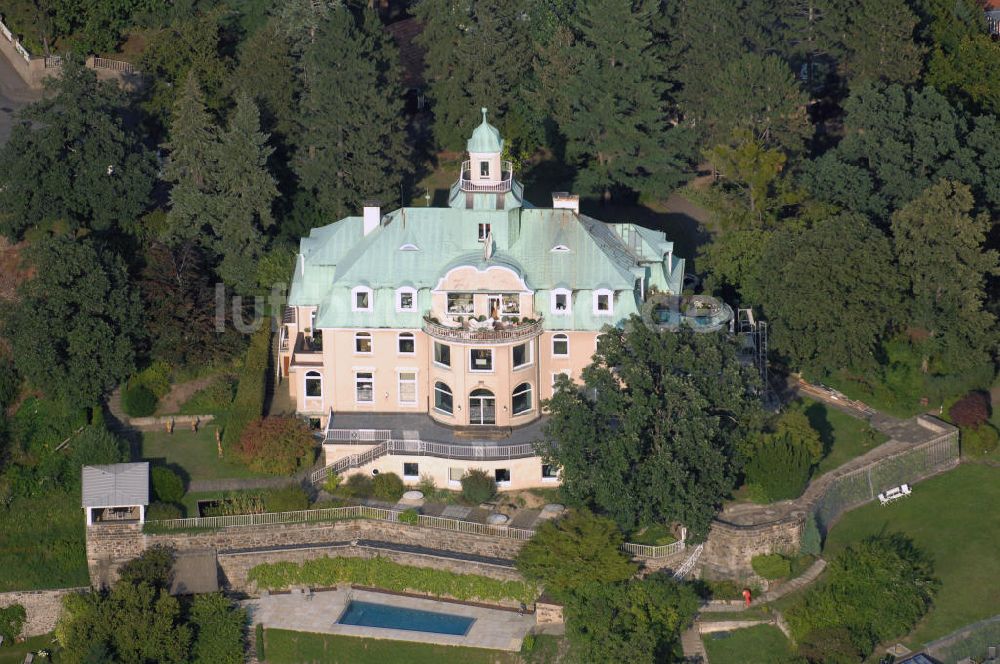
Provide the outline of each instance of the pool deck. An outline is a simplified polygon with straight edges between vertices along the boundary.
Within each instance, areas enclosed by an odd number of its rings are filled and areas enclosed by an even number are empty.
[[[454,603],[400,596],[360,590],[348,590],[338,589],[310,594],[299,592],[264,596],[242,602],[250,614],[252,625],[262,623],[265,627],[296,631],[332,634],[365,638],[396,640],[512,651],[520,650],[523,638],[535,624],[534,615],[520,615],[516,612],[484,608]],[[460,636],[414,631],[337,624],[337,621],[351,599],[400,607],[460,615],[476,619],[466,635]]]

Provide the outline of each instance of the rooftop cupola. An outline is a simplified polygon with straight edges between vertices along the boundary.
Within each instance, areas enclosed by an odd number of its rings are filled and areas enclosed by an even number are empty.
[[[503,193],[511,190],[512,174],[512,166],[510,161],[501,161],[501,155],[504,143],[498,129],[487,121],[487,109],[482,107],[482,123],[475,129],[467,143],[469,159],[463,163],[460,179],[461,189],[466,192],[483,193]]]

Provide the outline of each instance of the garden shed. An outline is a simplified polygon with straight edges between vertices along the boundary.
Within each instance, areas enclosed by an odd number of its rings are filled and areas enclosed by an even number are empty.
[[[143,523],[145,518],[145,509],[149,502],[149,491],[150,471],[148,462],[87,466],[82,467],[82,506],[85,511],[88,526],[101,523]]]

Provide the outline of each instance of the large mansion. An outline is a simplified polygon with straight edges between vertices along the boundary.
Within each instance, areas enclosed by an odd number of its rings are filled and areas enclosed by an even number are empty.
[[[530,444],[539,437],[540,401],[551,396],[558,375],[577,380],[590,361],[602,327],[621,325],[631,314],[641,314],[648,297],[682,293],[684,264],[663,234],[631,224],[607,224],[579,213],[579,197],[555,193],[548,208],[526,202],[510,162],[502,160],[503,139],[484,118],[467,142],[468,158],[450,191],[448,207],[408,207],[388,212],[375,205],[365,206],[362,216],[348,217],[312,231],[301,243],[283,324],[279,332],[280,370],[300,415],[315,419],[326,430],[325,461],[340,470],[396,472],[409,482],[430,474],[439,486],[452,486],[466,469],[479,467],[495,472],[500,487],[519,488],[556,480],[554,469],[542,467]]]

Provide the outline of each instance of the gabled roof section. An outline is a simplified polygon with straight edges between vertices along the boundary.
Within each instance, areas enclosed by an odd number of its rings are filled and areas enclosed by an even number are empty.
[[[82,508],[144,505],[149,505],[149,490],[150,474],[148,462],[103,465],[82,466]]]

